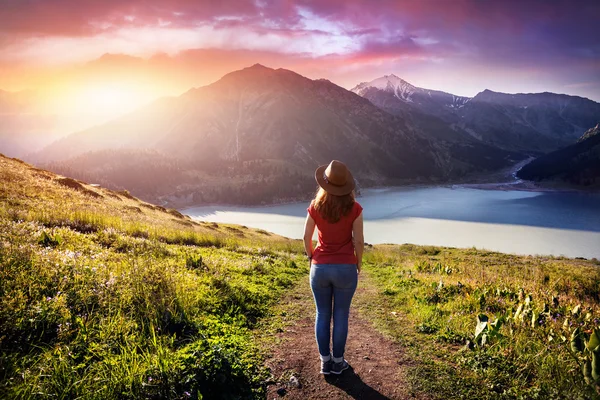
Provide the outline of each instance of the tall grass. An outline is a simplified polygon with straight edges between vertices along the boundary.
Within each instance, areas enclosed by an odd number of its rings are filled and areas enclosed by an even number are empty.
[[[280,293],[308,271],[294,263],[295,254],[265,254],[264,250],[247,248],[242,252],[228,249],[218,240],[188,234],[181,236],[165,232],[145,238],[121,233],[112,228],[83,233],[64,226],[50,229],[41,223],[2,220],[0,239],[0,392],[9,397],[28,398],[43,396],[66,398],[135,398],[148,397],[181,398],[220,393],[223,398],[259,394],[263,389],[264,371],[249,331],[259,319],[268,314],[270,306]],[[38,243],[43,233],[57,241],[47,246]],[[187,262],[191,256],[201,259],[201,265]]]
[[[586,383],[582,371],[583,354],[574,354],[569,343],[573,332],[578,326],[587,338],[600,324],[600,308],[599,304],[600,274],[594,262],[548,257],[526,257],[469,249],[405,246],[382,246],[366,253],[366,269],[379,287],[380,302],[389,313],[393,311],[409,324],[400,329],[388,319],[384,323],[387,330],[408,346],[417,349],[423,363],[413,371],[412,382],[416,389],[435,393],[441,398],[473,397],[514,399],[519,398],[589,398],[597,396],[595,385]],[[450,369],[448,363],[429,362],[447,358],[455,367]],[[481,331],[477,332],[478,317],[480,322]]]
[[[307,268],[296,262],[301,250],[299,244],[274,235],[268,237],[250,228],[231,228],[193,221],[181,214],[158,207],[150,207],[132,197],[80,184],[86,190],[75,190],[56,183],[57,178],[48,172],[42,180],[30,166],[0,157],[0,398],[106,399],[111,398],[255,398],[264,394],[266,372],[251,332],[257,322],[269,314],[272,305],[287,288],[307,273]]]

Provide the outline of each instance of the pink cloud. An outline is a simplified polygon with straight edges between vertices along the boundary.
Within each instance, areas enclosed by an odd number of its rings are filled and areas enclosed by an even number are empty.
[[[7,62],[40,62],[35,56],[81,55],[76,61],[95,59],[105,52],[120,52],[147,57],[158,52],[166,52],[180,61],[188,56],[186,50],[199,48],[214,53],[216,47],[234,61],[218,58],[224,65],[231,66],[243,58],[249,66],[268,54],[267,60],[316,72],[324,65],[336,71],[351,71],[378,66],[401,69],[420,61],[427,70],[455,68],[510,72],[540,70],[553,81],[568,82],[570,76],[578,75],[570,81],[597,81],[600,74],[600,43],[597,32],[600,9],[597,0],[582,0],[575,3],[568,0],[487,1],[471,0],[377,0],[267,0],[245,1],[229,0],[209,1],[187,0],[52,0],[4,0],[0,16],[0,58]]]

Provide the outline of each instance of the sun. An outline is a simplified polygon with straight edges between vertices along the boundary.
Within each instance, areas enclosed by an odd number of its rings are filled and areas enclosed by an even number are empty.
[[[166,95],[171,95],[163,87],[156,84],[152,85],[140,80],[110,79],[78,79],[67,85],[56,82],[51,86],[47,87],[43,94],[46,106],[43,111],[47,114],[56,116],[57,120],[61,121],[61,129],[68,131],[77,131],[106,123],[139,109],[159,98]]]
[[[151,88],[140,84],[120,81],[110,82],[89,82],[81,81],[68,87],[58,87],[53,91],[48,91],[48,108],[47,113],[62,118],[67,131],[75,131],[106,123],[143,107],[160,96]]]
[[[146,99],[140,89],[129,86],[110,84],[94,84],[82,87],[80,93],[76,95],[77,102],[89,112],[108,115],[116,115],[132,111],[142,105]]]

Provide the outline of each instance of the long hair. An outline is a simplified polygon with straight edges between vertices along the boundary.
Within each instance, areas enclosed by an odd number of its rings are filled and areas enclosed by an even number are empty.
[[[354,192],[341,196],[337,196],[328,193],[322,188],[320,186],[312,203],[316,211],[327,221],[331,223],[335,223],[339,221],[341,217],[349,214],[352,209],[355,202]]]

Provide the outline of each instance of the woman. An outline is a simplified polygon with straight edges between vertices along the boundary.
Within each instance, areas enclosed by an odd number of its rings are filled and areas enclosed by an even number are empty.
[[[340,374],[350,366],[343,358],[348,331],[348,321],[350,304],[357,285],[357,279],[361,269],[362,257],[364,246],[362,208],[354,198],[355,183],[351,173],[342,162],[334,160],[328,165],[323,165],[316,170],[315,177],[320,187],[314,199],[309,206],[305,224],[304,241],[306,253],[311,263],[310,280],[316,306],[315,333],[321,360],[321,374]],[[318,229],[318,244],[314,250],[312,241],[315,225]],[[330,323],[333,315],[332,353],[330,353]]]

